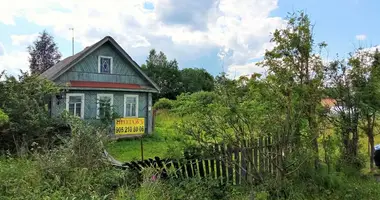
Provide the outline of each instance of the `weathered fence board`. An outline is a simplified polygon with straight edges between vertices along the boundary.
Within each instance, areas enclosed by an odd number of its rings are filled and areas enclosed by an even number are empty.
[[[200,154],[187,152],[185,156],[186,159],[160,159],[159,157],[151,158],[141,161],[135,161],[124,163],[121,168],[128,168],[134,170],[140,171],[144,168],[150,167],[159,168],[163,174],[160,176],[167,176],[169,171],[175,172],[175,177],[179,178],[204,177],[211,177],[215,179],[219,179],[223,184],[228,183],[236,185],[243,184],[247,182],[251,183],[259,175],[262,177],[268,175],[277,175],[278,173],[276,166],[281,162],[279,154],[281,150],[278,145],[272,142],[277,139],[268,137],[266,138],[253,139],[249,141],[244,141],[241,145],[237,146],[218,144],[212,146],[208,152],[213,152],[203,157],[197,155],[203,155],[201,151]]]

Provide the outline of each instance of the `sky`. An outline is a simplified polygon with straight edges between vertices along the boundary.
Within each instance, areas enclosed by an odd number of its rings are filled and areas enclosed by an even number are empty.
[[[72,54],[71,45],[72,32],[69,28],[74,28],[74,45],[76,53],[107,36],[113,37],[138,64],[144,64],[150,49],[164,52],[169,59],[177,59],[180,68],[204,68],[215,76],[225,71],[230,77],[237,77],[257,72],[261,73],[265,70],[255,64],[262,59],[266,49],[271,49],[274,45],[270,42],[271,34],[275,29],[284,28],[286,24],[286,17],[289,12],[303,10],[309,15],[314,27],[315,43],[325,42],[329,45],[323,55],[325,59],[335,58],[337,53],[341,57],[345,57],[357,47],[370,47],[380,45],[380,27],[377,22],[380,17],[380,1],[372,0],[132,0],[109,0],[105,1],[93,0],[11,0],[0,0],[0,71],[6,70],[6,73],[16,75],[21,70],[28,71],[28,58],[27,47],[35,40],[39,33],[45,30],[53,36],[64,59]]]

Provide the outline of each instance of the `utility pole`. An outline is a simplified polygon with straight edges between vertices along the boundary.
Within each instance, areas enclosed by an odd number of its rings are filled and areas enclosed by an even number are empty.
[[[72,31],[72,55],[74,55],[74,28],[70,28],[68,29]]]

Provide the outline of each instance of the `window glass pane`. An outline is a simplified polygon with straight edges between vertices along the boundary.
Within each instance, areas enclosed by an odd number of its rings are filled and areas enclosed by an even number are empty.
[[[101,58],[100,60],[101,66],[100,66],[102,74],[103,73],[109,73],[110,71],[111,63],[111,59],[109,58]]]
[[[69,98],[69,102],[72,103],[74,103],[79,102],[80,104],[81,100],[81,96],[70,96]]]
[[[107,96],[100,96],[99,99],[99,117],[101,117],[105,116],[106,113],[110,113],[111,107],[111,97]]]
[[[101,107],[99,109],[99,117],[105,116],[104,115],[104,109],[105,108]]]
[[[131,116],[133,117],[137,115],[136,111],[137,101],[137,97],[126,96],[125,99],[125,103],[126,111],[125,116]]]
[[[69,96],[69,106],[68,110],[70,114],[80,117],[81,117],[82,98],[82,96]]]
[[[126,97],[126,103],[136,103],[136,97]]]
[[[130,105],[132,106],[131,114],[132,116],[136,116],[136,104],[134,104]]]
[[[76,103],[76,116],[79,116],[80,118],[81,114],[81,103]]]
[[[126,107],[126,114],[124,115],[128,116],[131,116],[131,104],[128,104],[127,102]]]
[[[73,115],[74,115],[74,104],[70,103],[69,106],[69,113]]]

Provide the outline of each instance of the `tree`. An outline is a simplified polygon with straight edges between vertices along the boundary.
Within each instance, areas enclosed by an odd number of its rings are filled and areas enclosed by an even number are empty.
[[[342,164],[355,165],[358,160],[358,150],[359,134],[358,129],[360,113],[359,106],[359,96],[354,92],[353,87],[355,80],[359,78],[358,73],[355,76],[352,71],[352,62],[348,62],[344,60],[337,60],[330,63],[326,70],[326,82],[329,89],[324,92],[328,92],[328,96],[336,100],[334,111],[336,115],[331,115],[330,120],[336,128],[335,131],[340,136],[342,144],[341,154]]]
[[[201,91],[212,91],[214,87],[214,80],[213,76],[204,69],[192,68],[186,68],[182,70],[181,71],[181,75],[183,86],[183,92],[189,92],[191,93]]]
[[[153,96],[154,103],[158,99],[164,97],[170,99],[175,99],[177,95],[181,93],[182,86],[181,79],[181,74],[178,68],[178,64],[176,60],[168,61],[166,55],[162,52],[157,53],[153,48],[149,54],[147,61],[146,59],[146,63],[141,66],[143,71],[157,84],[160,89],[160,93]]]
[[[365,116],[365,124],[364,128],[366,135],[367,135],[371,150],[370,153],[370,167],[372,171],[374,164],[374,128],[376,124],[376,117],[380,110],[380,53],[377,49],[373,56],[373,60],[370,71],[371,73],[368,82],[368,92],[363,105],[368,105],[363,108],[368,108],[364,110],[369,112],[362,112]]]
[[[61,57],[61,53],[59,52],[57,44],[54,42],[54,38],[49,33],[44,30],[33,43],[33,45],[29,45],[27,48],[30,56],[29,57],[29,67],[32,74],[40,74],[42,73],[59,62]]]
[[[286,118],[283,137],[290,139],[290,144],[296,148],[307,147],[311,145],[301,141],[312,141],[314,155],[315,167],[318,167],[319,157],[318,136],[319,138],[318,119],[318,110],[322,96],[323,71],[324,67],[321,59],[319,55],[315,50],[315,45],[313,35],[313,28],[307,14],[301,12],[291,14],[288,18],[287,28],[275,31],[271,40],[275,45],[274,49],[265,52],[264,60],[260,65],[268,67],[270,74],[268,79],[273,87],[271,87],[275,92],[275,98],[281,98],[280,102],[284,105],[283,111]],[[324,48],[327,44],[319,43],[318,48]]]
[[[373,168],[374,144],[374,130],[376,123],[376,116],[380,108],[380,54],[377,50],[373,53],[359,49],[355,54],[349,61],[352,67],[351,74],[352,78],[352,90],[357,100],[357,106],[360,113],[360,120],[361,124],[360,128],[364,131],[368,138],[368,140],[371,149],[370,154],[370,165],[371,171]]]

